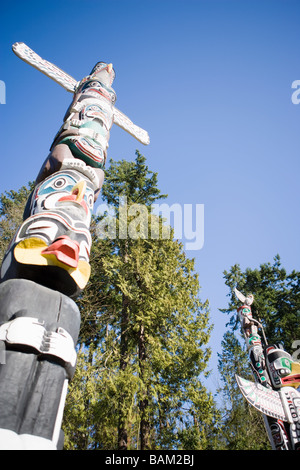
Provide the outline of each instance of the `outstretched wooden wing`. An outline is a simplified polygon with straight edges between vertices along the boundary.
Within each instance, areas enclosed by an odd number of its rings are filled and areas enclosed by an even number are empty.
[[[135,138],[139,141],[145,145],[147,145],[150,143],[150,139],[148,133],[148,132],[136,125],[123,113],[116,108],[114,108],[114,123],[116,124]]]
[[[280,393],[274,390],[269,389],[257,383],[249,381],[237,375],[235,375],[239,387],[246,400],[254,407],[259,411],[264,414],[271,417],[284,421],[289,422],[290,420],[285,411],[282,401]]]
[[[43,73],[50,78],[70,92],[74,92],[77,82],[74,78],[66,73],[58,67],[50,62],[43,59],[24,43],[22,42],[16,42],[12,47],[14,53],[20,58],[24,61],[38,70]]]
[[[44,74],[66,89],[68,91],[74,93],[75,90],[78,83],[74,78],[52,63],[42,58],[37,54],[23,42],[16,42],[12,47],[13,51],[18,57]],[[114,123],[145,145],[149,145],[150,141],[147,131],[134,124],[126,115],[116,108],[113,109],[114,117]]]

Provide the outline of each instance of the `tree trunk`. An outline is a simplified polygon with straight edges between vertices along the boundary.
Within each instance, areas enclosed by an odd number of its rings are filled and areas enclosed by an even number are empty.
[[[147,388],[145,387],[144,394],[143,398],[140,400],[139,404],[141,424],[140,425],[140,450],[149,450],[149,443],[150,425],[148,415],[148,407],[149,405],[147,393]],[[145,370],[147,356],[146,355],[146,341],[145,337],[144,326],[141,324],[139,334],[139,357],[140,377],[145,386]]]
[[[128,311],[129,300],[123,293],[121,324],[120,357],[120,371],[124,372],[127,366],[128,360],[128,335],[127,333],[129,320]],[[128,435],[126,425],[126,414],[124,410],[126,407],[126,392],[121,392],[119,400],[119,412],[118,435],[118,450],[127,450],[128,444]]]

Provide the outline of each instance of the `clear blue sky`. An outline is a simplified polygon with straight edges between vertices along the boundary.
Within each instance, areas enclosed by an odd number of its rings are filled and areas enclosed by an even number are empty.
[[[202,250],[186,253],[195,259],[200,278],[202,300],[209,299],[211,307],[211,319],[215,326],[211,340],[214,374],[210,382],[213,388],[217,383],[216,360],[227,319],[217,309],[226,307],[228,292],[223,279],[223,271],[238,262],[243,269],[271,261],[278,252],[287,271],[299,270],[300,238],[299,209],[299,158],[300,106],[292,103],[292,82],[300,79],[299,40],[300,2],[291,0],[98,0],[93,2],[81,0],[17,1],[1,5],[0,78],[6,85],[6,105],[0,105],[1,153],[0,191],[15,189],[35,178],[71,99],[71,94],[17,58],[11,51],[11,45],[17,41],[25,42],[43,57],[53,62],[78,79],[86,75],[98,60],[113,62],[116,72],[114,87],[117,93],[117,106],[136,123],[148,130],[151,140],[150,146],[145,147],[116,126],[112,129],[108,157],[117,160],[124,158],[134,160],[136,148],[146,156],[150,169],[158,172],[161,191],[168,194],[168,204],[205,204],[205,242]]]

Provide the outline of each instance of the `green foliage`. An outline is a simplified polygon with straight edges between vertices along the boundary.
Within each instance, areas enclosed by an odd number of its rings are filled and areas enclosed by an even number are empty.
[[[261,414],[247,404],[239,391],[234,377],[236,373],[247,379],[253,380],[247,354],[245,350],[244,340],[239,337],[240,324],[237,317],[237,308],[240,304],[233,291],[235,287],[246,295],[252,293],[254,297],[254,302],[251,307],[254,318],[259,319],[263,325],[266,338],[269,344],[276,344],[281,343],[289,353],[293,353],[293,342],[300,337],[300,328],[299,324],[300,316],[300,273],[295,271],[288,274],[281,264],[280,256],[276,255],[272,263],[261,264],[259,268],[254,269],[248,268],[243,272],[238,264],[231,267],[229,271],[224,272],[225,283],[229,288],[229,307],[220,311],[229,315],[228,331],[225,335],[222,347],[222,352],[219,356],[219,369],[222,385],[219,391],[223,396],[226,404],[224,408],[223,425],[220,430],[224,447],[228,449],[270,449],[270,445],[264,428]],[[263,335],[262,329],[258,334]]]
[[[76,373],[69,386],[64,415],[65,449],[84,450],[125,448],[130,449],[208,449],[217,444],[215,434],[219,416],[212,396],[203,385],[203,379],[208,374],[207,365],[211,353],[207,345],[211,331],[208,302],[201,302],[198,276],[194,269],[194,261],[186,257],[182,245],[174,239],[172,229],[170,238],[163,238],[164,222],[151,212],[151,203],[165,197],[157,187],[157,174],[149,171],[144,157],[137,152],[135,162],[111,162],[102,193],[103,201],[115,207],[117,219],[117,237],[110,239],[99,239],[99,218],[94,218],[91,225],[93,244],[90,260],[92,272],[88,285],[77,301],[82,318],[79,340],[77,345],[78,355]],[[24,207],[32,189],[32,183],[28,188],[22,187],[19,192],[11,191],[0,195],[0,213],[1,255],[3,255],[18,226],[22,223]],[[119,231],[123,229],[119,215],[119,195],[126,198],[128,223],[139,221],[136,227],[142,237],[118,237]],[[137,213],[129,211],[136,204],[143,204],[146,208],[146,218],[138,220]],[[155,221],[155,238],[150,237],[149,227]]]
[[[248,354],[241,345],[238,339],[232,331],[227,331],[222,342],[222,353],[218,354],[219,358],[218,368],[220,373],[221,381],[221,386],[218,392],[224,399],[222,423],[219,428],[219,448],[229,450],[269,450],[270,446],[264,426],[262,414],[255,410],[244,398],[239,389],[235,377],[235,373],[250,380],[253,380],[248,360]]]
[[[187,258],[180,243],[172,239],[131,238],[104,240],[97,239],[97,221],[95,221],[93,246],[91,258],[92,276],[79,302],[82,313],[82,323],[80,343],[89,353],[93,350],[91,366],[97,375],[91,373],[89,380],[99,384],[99,394],[94,405],[87,408],[85,412],[90,415],[89,421],[94,423],[89,433],[89,442],[85,448],[120,448],[137,449],[208,448],[206,433],[216,416],[216,411],[213,399],[199,380],[205,373],[210,354],[207,344],[210,332],[208,304],[200,302],[198,277],[194,270],[194,261]],[[150,204],[163,197],[157,187],[157,175],[148,170],[144,157],[138,153],[135,162],[112,162],[106,176],[106,182],[101,196],[109,205],[113,204],[118,215],[119,195],[126,196],[129,211],[132,204],[141,203],[147,207],[149,225],[152,217]],[[73,424],[72,403],[76,403],[77,384],[74,390],[71,383],[64,423],[67,440],[66,448],[76,445],[78,423]],[[159,233],[162,234],[163,222],[159,218]],[[89,370],[86,365],[79,364],[79,369]],[[87,387],[87,382],[80,382],[79,387]]]
[[[117,207],[119,203],[119,197],[125,195],[128,199],[129,204],[135,203],[144,204],[149,206],[155,201],[166,197],[166,195],[162,195],[157,185],[158,179],[158,174],[150,171],[146,163],[146,159],[137,150],[135,162],[130,162],[126,160],[122,160],[117,162],[110,160],[110,166],[105,175],[105,183],[102,189],[102,197],[107,203]]]
[[[273,264],[269,263],[260,264],[259,269],[253,269],[247,268],[243,273],[238,265],[234,265],[229,272],[224,271],[225,283],[230,289],[230,300],[228,308],[221,311],[231,315],[229,324],[233,329],[237,329],[236,310],[238,303],[233,293],[233,288],[236,287],[242,292],[246,294],[253,293],[255,300],[252,307],[253,317],[261,319],[269,344],[277,343],[281,343],[289,353],[293,352],[292,345],[294,341],[300,338],[300,273],[293,270],[289,275],[282,266],[279,255],[275,255]]]
[[[10,190],[0,194],[0,261],[1,261],[8,247],[9,243],[13,237],[17,229],[22,222],[24,209],[29,196],[33,188],[33,183],[29,182],[28,187],[22,186],[19,191]]]

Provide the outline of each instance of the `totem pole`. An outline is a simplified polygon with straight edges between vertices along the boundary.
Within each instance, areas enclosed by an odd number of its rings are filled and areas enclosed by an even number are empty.
[[[80,325],[80,314],[75,300],[87,284],[90,274],[89,258],[91,246],[90,223],[94,203],[98,196],[104,179],[104,169],[111,126],[115,123],[146,145],[150,143],[148,133],[132,123],[128,117],[115,108],[116,94],[111,87],[115,74],[112,64],[98,62],[87,77],[78,82],[53,64],[41,58],[23,43],[15,43],[12,48],[16,55],[54,80],[74,95],[72,102],[37,177],[35,187],[26,204],[22,223],[12,239],[3,259],[0,274],[0,450],[58,450],[63,448],[63,436],[61,425],[68,384],[74,374],[76,363],[76,346]]]
[[[254,299],[253,295],[245,296],[235,288],[235,294],[242,303],[237,311],[249,355],[249,359],[255,382],[251,382],[236,375],[236,379],[239,387],[246,400],[263,414],[266,429],[273,450],[300,450],[300,393],[297,389],[300,385],[300,363],[294,362],[292,357],[279,345],[268,345],[263,328],[260,322],[253,318],[251,308]],[[257,333],[260,328],[262,332],[262,337]]]

